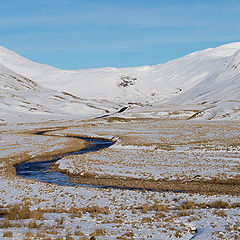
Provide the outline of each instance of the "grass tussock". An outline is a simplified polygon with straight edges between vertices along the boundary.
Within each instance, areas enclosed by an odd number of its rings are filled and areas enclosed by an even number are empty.
[[[231,204],[227,202],[221,200],[213,201],[209,203],[195,203],[197,202],[187,200],[179,205],[178,208],[180,210],[198,209],[219,209],[234,208],[238,208],[240,207],[240,203],[233,203]]]
[[[34,228],[39,228],[39,227],[36,221],[35,220],[31,220],[28,225],[28,227],[29,229]]]
[[[13,233],[11,231],[7,231],[3,233],[3,237],[8,237],[9,238],[13,237]]]
[[[110,214],[110,211],[108,206],[104,207],[94,206],[87,206],[87,207],[82,209],[85,214],[86,212],[90,213],[103,214],[107,215]]]
[[[34,234],[30,231],[28,232],[26,232],[25,235],[26,238],[30,238],[34,237]]]
[[[75,236],[84,236],[86,235],[79,230],[76,230],[74,233]]]
[[[47,233],[38,231],[36,235],[37,240],[38,239],[42,239],[40,238],[46,239],[46,234]]]
[[[142,206],[136,208],[136,209],[140,209],[142,213],[148,213],[150,211],[161,212],[163,211],[168,212],[170,210],[170,206],[157,203],[152,204],[154,205],[143,204]]]
[[[159,212],[155,215],[155,219],[158,221],[166,217],[167,215],[163,212]]]
[[[54,235],[58,235],[60,233],[55,229],[51,229],[53,230],[49,230],[48,229],[47,234]]]
[[[11,222],[10,222],[8,217],[6,216],[5,215],[3,222],[0,223],[0,228],[10,228],[12,226]]]
[[[186,210],[184,211],[178,211],[176,214],[177,217],[180,217],[189,216],[193,214],[192,212]]]
[[[186,200],[186,201],[182,203],[179,207],[180,210],[189,209],[193,209],[197,208],[197,206],[195,202],[194,201]]]
[[[71,232],[68,232],[66,236],[66,240],[73,240],[74,239]]]
[[[178,238],[182,238],[183,236],[183,231],[181,230],[177,230],[175,234],[175,237]]]
[[[101,228],[96,229],[93,233],[90,234],[91,237],[101,236],[105,236],[106,234],[106,230]]]
[[[43,219],[43,215],[41,211],[41,209],[33,210],[35,211],[30,210],[30,204],[28,203],[22,203],[24,204],[19,204],[9,205],[8,208],[7,213],[6,211],[5,216],[7,216],[9,220],[27,219],[33,219],[38,220]]]
[[[142,224],[147,223],[151,223],[152,222],[152,218],[150,217],[144,217],[143,219],[142,217],[141,223],[144,223]]]
[[[219,211],[214,211],[214,214],[219,217],[226,217],[227,215],[225,211],[223,210],[217,210]]]
[[[217,200],[219,201],[214,201],[209,204],[206,205],[210,208],[219,208],[217,209],[224,208],[229,208],[230,206],[231,205],[227,202],[221,201],[223,200]]]

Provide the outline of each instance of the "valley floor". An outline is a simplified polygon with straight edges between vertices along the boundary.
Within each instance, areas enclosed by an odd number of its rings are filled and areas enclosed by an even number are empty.
[[[240,239],[240,174],[240,126],[239,122],[188,121],[174,118],[149,117],[145,116],[137,117],[133,114],[126,117],[121,115],[106,118],[81,121],[50,122],[34,124],[4,125],[0,126],[1,137],[0,174],[0,237],[5,237],[11,239],[90,239],[91,235],[98,239],[231,239]],[[87,145],[84,141],[74,138],[66,138],[65,135],[96,137],[111,139],[117,142],[109,148],[83,155],[65,157],[57,161],[53,166],[54,170],[61,171],[81,182],[91,184],[111,185],[123,187],[136,187],[151,188],[151,190],[135,190],[70,186],[61,186],[20,178],[16,176],[14,165],[27,160],[43,160],[57,154],[74,151]],[[31,133],[43,130],[53,130],[43,135],[35,135]]]

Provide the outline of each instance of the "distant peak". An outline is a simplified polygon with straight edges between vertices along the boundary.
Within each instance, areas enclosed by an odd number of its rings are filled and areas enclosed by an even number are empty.
[[[233,48],[240,49],[240,42],[232,42],[234,43],[230,43],[228,44],[222,45],[216,48]]]
[[[228,57],[232,56],[237,52],[240,50],[240,42],[233,42],[235,43],[231,43],[219,46],[215,48],[210,48],[199,52],[202,53],[206,53],[207,56],[216,57]]]

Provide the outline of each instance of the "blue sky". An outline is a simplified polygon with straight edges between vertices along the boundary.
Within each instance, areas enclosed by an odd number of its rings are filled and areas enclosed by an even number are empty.
[[[187,54],[191,52],[232,42],[240,41],[240,0],[133,0],[17,0],[5,1],[1,0],[0,5],[0,45],[10,49],[31,60],[66,69],[94,68],[108,66],[121,67],[159,64]]]

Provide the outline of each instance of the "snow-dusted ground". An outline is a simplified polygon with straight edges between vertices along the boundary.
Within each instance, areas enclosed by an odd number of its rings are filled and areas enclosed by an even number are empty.
[[[78,174],[90,173],[94,175],[105,176],[113,176],[130,177],[146,179],[178,179],[189,180],[197,178],[206,179],[217,177],[223,179],[233,177],[239,175],[240,153],[239,139],[240,127],[239,123],[207,122],[189,122],[178,120],[140,119],[134,119],[126,118],[124,123],[124,117],[120,120],[116,119],[112,122],[108,120],[104,120],[83,125],[82,127],[70,128],[55,133],[67,134],[66,133],[94,136],[108,137],[110,140],[114,135],[119,141],[107,149],[101,150],[101,154],[97,153],[90,153],[85,156],[77,156],[65,157],[57,162],[58,167],[63,170]]]
[[[28,201],[32,212],[38,208],[45,209],[42,219],[38,219],[34,220],[35,224],[30,224],[30,219],[9,220],[12,226],[0,228],[0,235],[8,231],[13,233],[12,239],[25,239],[26,234],[32,233],[32,239],[36,236],[40,236],[51,237],[48,239],[56,239],[60,237],[65,239],[68,234],[74,239],[83,239],[76,235],[76,231],[81,231],[82,235],[88,237],[95,232],[97,239],[192,239],[221,239],[235,239],[239,234],[240,226],[239,218],[240,210],[234,206],[240,199],[236,197],[224,196],[210,196],[192,195],[181,193],[163,193],[105,189],[95,189],[84,187],[61,187],[39,183],[37,184],[27,180],[14,179],[10,181],[1,177],[1,190],[0,201],[2,208],[6,207],[10,202],[19,204]],[[97,234],[96,229],[101,229]]]
[[[89,239],[91,235],[95,235],[96,239],[224,239],[238,239],[240,228],[240,220],[239,196],[215,195],[210,196],[206,195],[181,193],[107,189],[100,189],[85,187],[64,187],[27,180],[5,174],[5,168],[1,168],[0,183],[0,212],[4,209],[11,209],[10,203],[28,205],[31,213],[38,212],[29,219],[20,219],[24,216],[19,215],[17,220],[11,220],[11,215],[0,218],[0,236],[7,235],[6,231],[12,233],[11,239],[25,239],[28,235],[31,240],[35,237],[39,239],[52,239],[72,237],[74,239]],[[68,161],[74,163],[76,168],[82,171],[93,171],[99,174],[114,174],[118,176],[126,176],[130,171],[130,176],[147,178],[162,177],[176,177],[191,178],[192,174],[199,174],[203,177],[216,176],[219,172],[221,177],[228,177],[238,174],[239,162],[239,124],[227,122],[186,122],[182,120],[140,119],[118,118],[112,118],[83,122],[75,121],[71,122],[68,128],[49,133],[63,136],[67,134],[107,137],[117,139],[117,143],[108,149],[93,153],[89,153],[84,156],[68,158]],[[10,157],[11,152],[21,157],[21,153],[39,157],[46,152],[51,154],[51,149],[55,146],[54,151],[62,149],[74,145],[69,138],[49,136],[38,136],[27,133],[27,129],[33,130],[37,128],[46,129],[59,125],[50,123],[12,126],[2,128],[1,151],[2,163]],[[66,121],[58,124],[65,127],[70,123]],[[66,165],[66,158],[60,161]],[[81,238],[78,234],[82,234]]]
[[[52,239],[72,237],[72,239],[89,239],[91,235],[95,235],[96,239],[203,239],[235,239],[239,236],[240,226],[239,217],[240,213],[238,196],[211,196],[195,194],[163,192],[136,191],[109,189],[100,189],[85,187],[64,187],[22,179],[12,175],[6,176],[2,170],[0,178],[0,210],[12,208],[9,204],[22,204],[28,205],[32,213],[37,212],[41,217],[36,214],[30,219],[21,219],[20,213],[17,220],[13,220],[7,215],[0,220],[0,237],[8,232],[12,233],[11,239],[23,239],[27,237],[41,239]],[[156,152],[167,153],[162,148],[167,146],[157,145],[165,139],[171,146],[178,133],[167,131],[172,128],[176,130],[181,126],[182,132],[187,132],[183,138],[190,136],[194,143],[196,136],[192,135],[193,130],[197,131],[194,127],[190,128],[181,121],[177,122],[167,123],[155,121],[149,122],[150,129],[143,129],[139,122],[120,122],[112,123],[102,120],[89,123],[72,122],[76,127],[55,132],[58,134],[83,134],[99,136],[112,136],[114,131],[121,142],[106,150],[88,154],[82,159],[78,158],[79,166],[87,165],[84,159],[106,160],[106,154],[109,149],[109,158],[121,149],[124,159],[131,163],[137,163],[138,159],[133,159],[131,154],[145,155],[145,162],[152,161],[148,156]],[[21,153],[29,152],[33,155],[41,155],[42,147],[51,149],[52,144],[60,148],[66,146],[68,140],[62,137],[40,136],[19,133],[29,126],[18,126],[18,133],[3,134],[4,147],[1,152],[2,161],[9,155],[9,151]],[[208,138],[213,140],[218,131],[220,137],[223,133],[218,128],[225,129],[224,133],[228,142],[237,135],[238,126],[233,126],[229,123],[221,124],[217,127],[213,124],[206,125],[198,123],[196,127],[206,132],[208,127],[214,130],[208,133]],[[236,149],[229,149],[228,153],[219,142],[219,148],[214,151],[223,151],[229,155],[236,154]],[[154,141],[158,140],[155,147],[147,146],[145,139]],[[176,145],[172,151],[181,152],[186,145],[183,141],[181,146],[182,150]],[[201,143],[192,145],[204,154]],[[151,172],[151,164],[147,164],[140,172],[146,169]],[[208,167],[214,169],[214,161],[210,161]],[[154,134],[154,129],[161,125],[158,132]],[[164,171],[171,174],[171,166]],[[208,151],[213,151],[211,143]],[[113,167],[107,165],[107,171]],[[94,170],[98,166],[92,164]],[[136,130],[141,128],[141,133]],[[203,169],[203,173],[209,172]],[[157,174],[156,169],[152,173]],[[139,173],[134,171],[135,176]],[[122,175],[120,171],[116,174]],[[122,160],[119,154],[118,159]],[[37,127],[47,127],[41,125]],[[113,163],[118,162],[113,159]],[[221,172],[221,167],[217,167]],[[210,171],[212,175],[215,171]],[[78,234],[82,234],[81,238]]]

